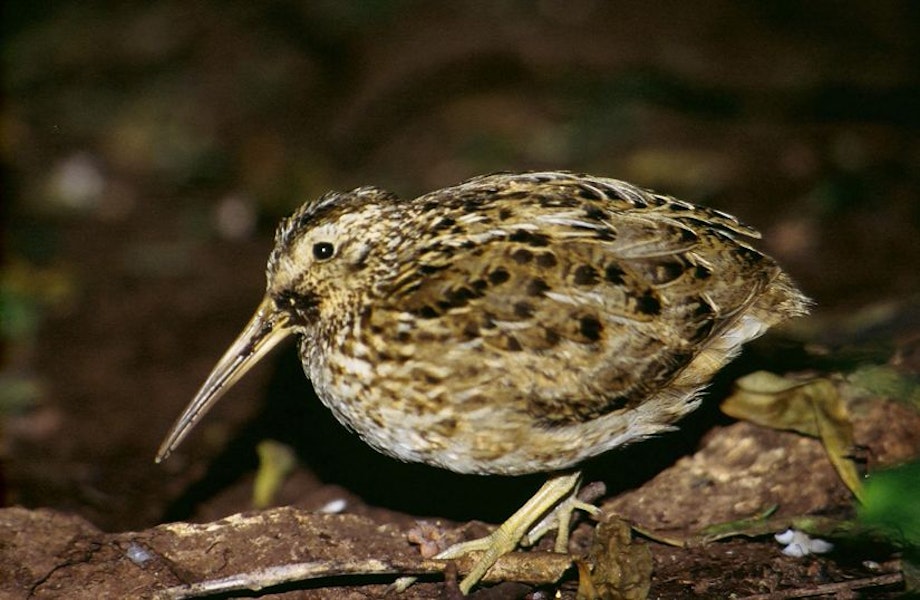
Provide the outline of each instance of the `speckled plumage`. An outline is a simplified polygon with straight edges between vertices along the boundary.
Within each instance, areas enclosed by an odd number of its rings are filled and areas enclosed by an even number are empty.
[[[217,397],[283,336],[296,332],[305,369],[319,396],[337,418],[377,450],[402,460],[422,462],[464,473],[518,474],[569,469],[588,457],[666,429],[698,404],[697,392],[745,343],[780,321],[806,313],[809,303],[772,259],[755,250],[743,239],[760,235],[727,214],[650,192],[616,180],[559,172],[487,175],[407,201],[373,187],[328,194],[304,205],[280,226],[268,265],[266,297],[246,331],[230,349],[162,447],[160,457],[166,456]]]

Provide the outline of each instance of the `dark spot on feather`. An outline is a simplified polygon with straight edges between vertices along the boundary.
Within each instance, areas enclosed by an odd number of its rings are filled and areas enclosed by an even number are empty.
[[[698,241],[699,237],[695,232],[688,228],[679,227],[680,237],[682,241],[690,243],[694,243]]]
[[[436,265],[424,264],[419,267],[419,272],[425,275],[430,275],[438,272],[448,267],[450,265]]]
[[[537,255],[536,260],[537,265],[544,268],[550,268],[555,267],[558,263],[556,256],[551,252],[543,252]]]
[[[478,279],[471,282],[470,284],[472,288],[481,294],[488,287],[488,283],[483,279]]]
[[[560,336],[558,332],[553,329],[547,328],[545,330],[545,338],[548,344],[552,346],[556,345],[560,341]]]
[[[581,265],[574,270],[574,282],[576,285],[591,286],[595,285],[599,279],[598,271],[593,267],[589,265]]]
[[[703,280],[708,279],[712,274],[711,270],[704,266],[699,265],[695,267],[693,274],[696,279]]]
[[[516,250],[511,254],[511,258],[516,262],[520,264],[525,264],[531,261],[534,256],[532,252],[523,248],[521,248]]]
[[[661,303],[659,299],[652,290],[646,290],[642,296],[637,297],[637,310],[642,313],[652,316],[660,314],[661,310]]]
[[[531,232],[524,229],[518,229],[511,235],[509,239],[514,242],[524,243],[525,244],[536,247],[544,247],[549,245],[550,241],[549,237],[544,234]]]
[[[432,201],[428,201],[423,205],[422,209],[423,211],[428,212],[436,210],[439,206],[438,202]]]
[[[433,225],[432,230],[438,231],[449,228],[455,225],[456,223],[455,219],[448,217],[442,217],[438,222]]]
[[[528,318],[532,316],[534,312],[534,306],[528,302],[524,301],[521,301],[514,304],[513,311],[516,316],[520,318]]]
[[[583,316],[580,320],[580,334],[592,342],[595,342],[599,340],[601,336],[603,327],[600,321],[595,316]]]
[[[510,208],[504,207],[499,210],[499,219],[504,221],[512,217],[514,213]]]
[[[417,311],[417,314],[422,318],[428,319],[437,317],[438,313],[433,307],[426,305]]]
[[[619,285],[624,283],[625,271],[616,264],[612,263],[605,268],[605,279],[612,284]]]
[[[399,342],[405,343],[409,341],[411,336],[409,332],[405,331],[399,331],[396,336],[396,340]]]
[[[510,351],[517,352],[523,349],[519,341],[513,336],[507,336],[507,345],[506,349]]]
[[[445,295],[445,299],[437,303],[443,309],[456,308],[464,306],[472,299],[482,295],[469,288],[465,287],[458,288],[449,290]]]
[[[606,218],[606,214],[603,210],[595,206],[590,206],[590,205],[586,207],[585,214],[585,218],[591,220],[598,221],[602,221]]]
[[[608,185],[603,185],[603,190],[604,189],[607,196],[612,199],[616,199],[630,201],[632,200],[620,193],[616,186]]]
[[[654,265],[653,273],[653,282],[658,285],[669,283],[677,279],[683,274],[686,267],[684,263],[678,258],[673,260],[666,260]]]
[[[506,269],[499,267],[489,273],[488,276],[489,282],[493,285],[498,285],[507,281],[510,279],[510,274]]]
[[[697,317],[707,317],[715,314],[714,308],[705,300],[701,297],[697,297],[697,303],[696,307],[693,311],[692,314]]]
[[[472,299],[480,297],[481,295],[480,293],[469,287],[462,287],[457,290],[457,295],[462,298],[465,303]]]
[[[582,198],[589,200],[602,200],[603,196],[595,189],[591,187],[582,184],[578,186],[577,195]]]
[[[534,278],[527,284],[526,293],[531,297],[541,296],[550,289],[550,288],[542,278]]]

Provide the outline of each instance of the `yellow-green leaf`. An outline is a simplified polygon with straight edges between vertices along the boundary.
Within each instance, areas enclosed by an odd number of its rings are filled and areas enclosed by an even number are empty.
[[[775,429],[791,430],[820,439],[832,463],[845,485],[859,498],[861,494],[860,478],[855,464],[849,456],[854,448],[853,429],[845,405],[833,383],[823,378],[801,381],[783,377],[764,371],[759,371],[738,379],[734,393],[722,403],[721,410],[730,416]]]
[[[252,503],[254,508],[259,509],[266,508],[274,504],[274,499],[287,477],[295,468],[297,463],[295,454],[290,447],[274,440],[264,440],[257,445],[257,452],[259,459],[259,466],[253,486],[253,498]]]

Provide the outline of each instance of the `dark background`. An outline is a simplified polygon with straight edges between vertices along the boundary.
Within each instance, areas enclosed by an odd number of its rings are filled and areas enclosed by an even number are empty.
[[[247,508],[246,492],[228,492],[252,473],[254,443],[267,436],[299,444],[305,482],[334,482],[376,504],[409,513],[444,514],[439,503],[468,484],[431,469],[393,467],[336,426],[310,394],[290,347],[244,381],[164,466],[151,462],[163,434],[260,299],[274,223],[301,203],[326,191],[373,184],[407,197],[496,170],[568,169],[615,177],[735,214],[764,233],[760,247],[775,256],[818,302],[818,311],[797,330],[830,348],[874,338],[893,346],[920,331],[917,296],[920,291],[920,4],[910,0],[869,2],[722,1],[635,3],[590,1],[371,2],[175,2],[132,2],[5,2],[3,6],[3,368],[0,383],[0,470],[6,503],[76,512],[105,530],[139,529],[167,519],[218,516]],[[446,515],[498,519],[515,502]]]

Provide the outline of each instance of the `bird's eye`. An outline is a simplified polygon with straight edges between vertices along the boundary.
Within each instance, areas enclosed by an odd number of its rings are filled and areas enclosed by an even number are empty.
[[[318,242],[313,245],[313,254],[316,259],[321,261],[331,259],[335,252],[335,248],[333,244],[328,242]]]

